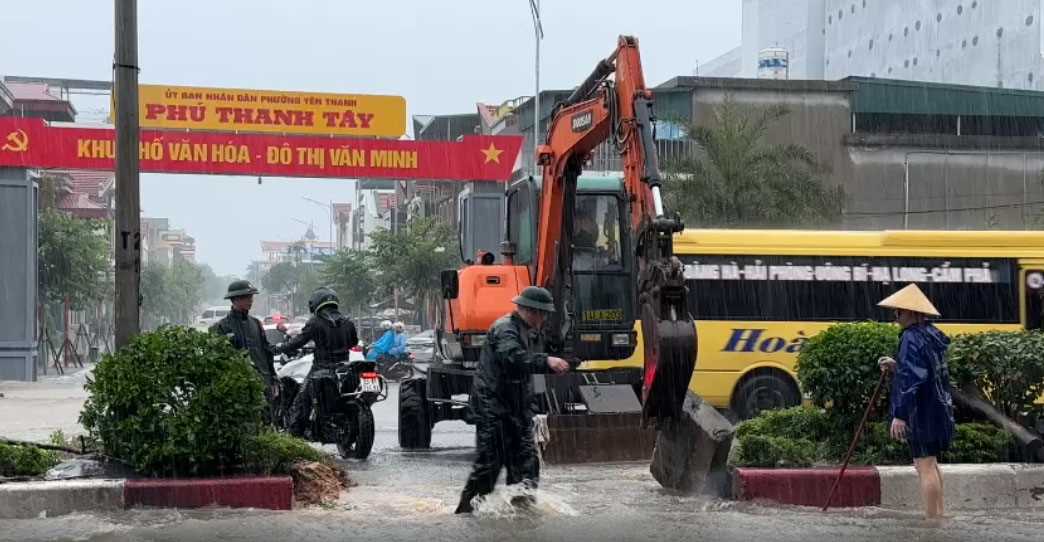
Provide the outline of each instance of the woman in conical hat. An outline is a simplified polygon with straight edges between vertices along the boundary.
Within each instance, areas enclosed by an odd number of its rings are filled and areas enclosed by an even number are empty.
[[[902,329],[898,359],[884,358],[880,361],[882,370],[896,370],[891,391],[892,438],[904,440],[909,444],[919,478],[925,513],[928,518],[940,518],[943,513],[942,478],[937,459],[938,455],[948,449],[954,435],[954,421],[948,368],[945,355],[950,340],[933,325],[925,320],[927,316],[940,316],[939,311],[915,284],[910,284],[880,302],[879,306],[894,309],[897,320]]]

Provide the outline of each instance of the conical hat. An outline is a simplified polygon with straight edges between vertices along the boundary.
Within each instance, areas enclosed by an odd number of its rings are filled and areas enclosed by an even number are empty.
[[[941,315],[935,307],[916,285],[912,283],[905,287],[878,303],[878,306],[896,309],[903,309],[937,317]]]

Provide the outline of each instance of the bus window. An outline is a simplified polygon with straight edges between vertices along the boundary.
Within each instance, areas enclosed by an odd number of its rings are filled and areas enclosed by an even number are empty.
[[[611,195],[589,195],[577,197],[576,211],[574,217],[574,258],[573,265],[574,271],[589,271],[620,270],[622,266],[620,239],[620,221],[618,201],[616,197]]]
[[[876,306],[878,302],[910,282],[917,282],[942,315],[937,321],[959,323],[1019,323],[1017,269],[1011,260],[950,259],[890,257],[858,257],[681,255],[689,283],[690,309],[695,317],[702,320],[823,321],[892,320],[890,312]]]
[[[1035,271],[1026,272],[1025,289],[1026,315],[1026,329],[1031,330],[1038,330],[1042,329],[1042,320],[1044,320],[1044,271]]]

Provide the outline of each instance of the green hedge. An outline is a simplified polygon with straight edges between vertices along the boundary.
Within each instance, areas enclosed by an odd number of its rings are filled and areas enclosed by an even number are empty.
[[[876,361],[882,356],[895,356],[899,346],[899,328],[895,325],[870,322],[836,324],[809,339],[799,351],[796,370],[803,390],[810,395],[813,403],[820,407],[829,407],[835,425],[845,431],[853,430],[858,424],[880,377],[880,371]],[[874,409],[876,421],[887,415],[888,388],[882,390],[879,402]]]
[[[15,445],[0,443],[0,476],[6,477],[25,476],[38,476],[43,474],[52,467],[58,464],[60,460],[59,456],[56,452],[45,450],[32,446]]]
[[[960,335],[954,338],[948,350],[949,364],[954,385],[961,387],[971,385],[981,390],[988,400],[1009,417],[1019,420],[1034,408],[1034,403],[1044,392],[1044,333],[1037,331],[1016,332],[988,332]]]
[[[800,467],[841,464],[853,433],[839,430],[837,418],[823,409],[804,407],[795,407],[789,409],[766,412],[757,417],[742,423],[737,429],[738,450],[733,462],[735,466],[754,467]],[[1003,462],[1009,460],[1008,453],[1015,440],[1011,435],[993,425],[982,423],[957,424],[955,436],[949,451],[941,456],[942,461],[956,463],[974,463]],[[869,423],[853,456],[852,465],[903,465],[912,463],[908,445],[894,440],[889,437],[889,421]]]

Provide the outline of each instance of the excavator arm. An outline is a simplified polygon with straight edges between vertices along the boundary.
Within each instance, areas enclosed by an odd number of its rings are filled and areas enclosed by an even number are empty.
[[[572,297],[573,221],[578,178],[596,146],[610,142],[622,159],[625,189],[630,209],[629,226],[636,269],[633,290],[618,295],[632,297],[638,305],[645,352],[642,391],[643,419],[647,422],[678,416],[695,365],[696,337],[693,320],[687,309],[685,284],[680,262],[673,255],[672,234],[684,229],[679,217],[665,214],[660,194],[661,183],[653,133],[652,92],[645,86],[637,39],[622,35],[613,54],[598,63],[593,72],[557,109],[550,123],[546,143],[538,148],[538,160],[543,172],[543,186],[540,194],[534,283],[552,290],[558,309],[551,322],[552,344],[568,355],[576,315],[569,301]]]

